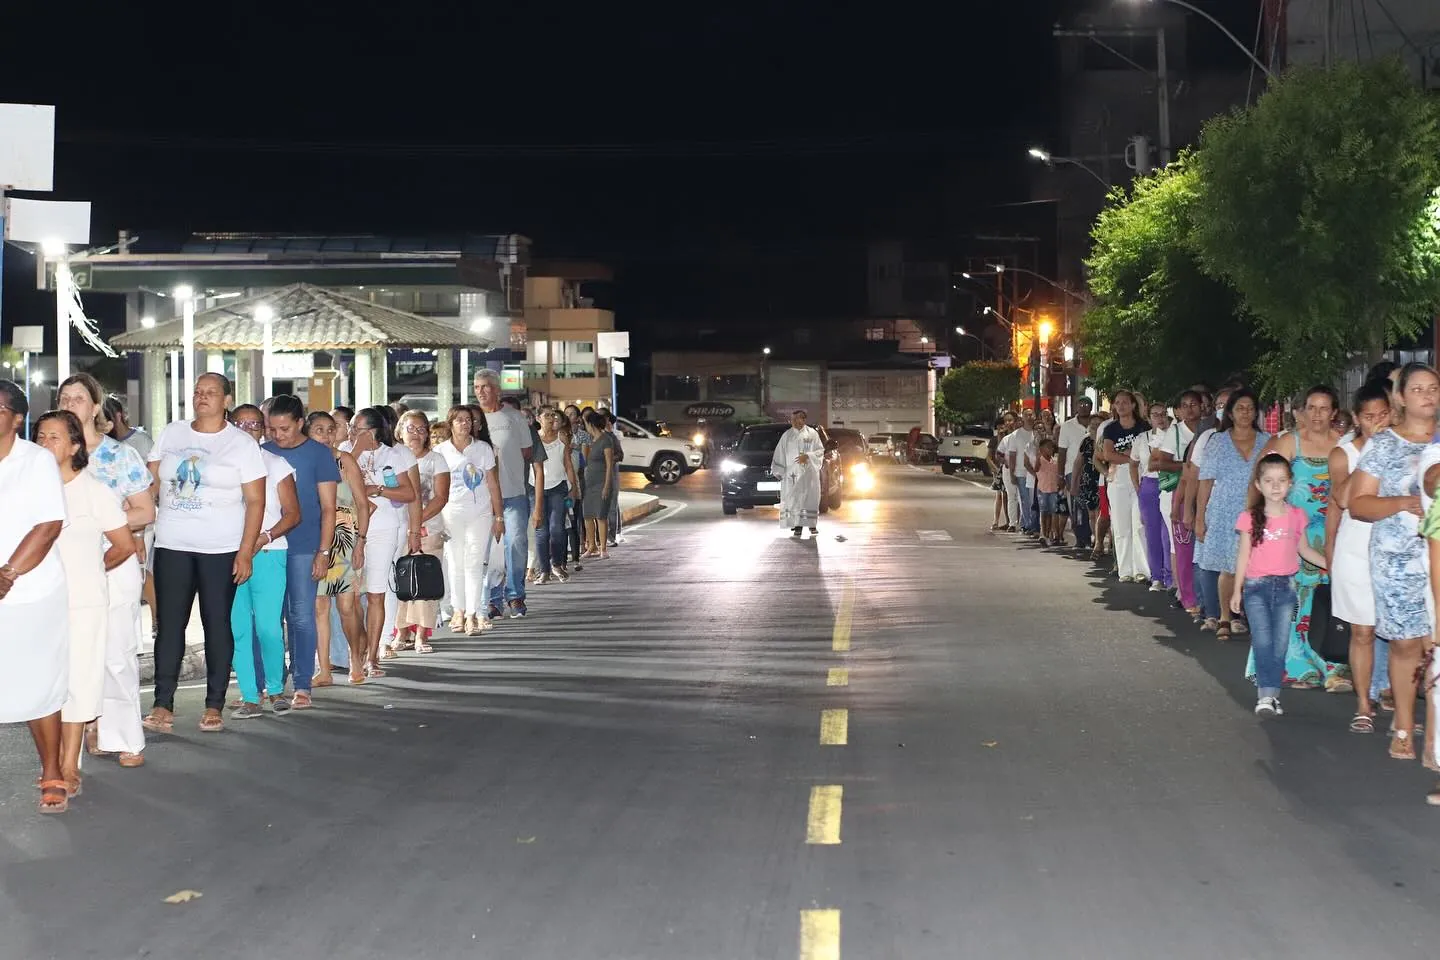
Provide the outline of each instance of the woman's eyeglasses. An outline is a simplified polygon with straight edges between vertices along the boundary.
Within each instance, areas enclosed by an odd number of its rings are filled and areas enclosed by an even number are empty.
[[[236,426],[243,430],[250,431],[258,431],[263,429],[263,425],[261,422],[252,420],[238,420],[234,422]]]

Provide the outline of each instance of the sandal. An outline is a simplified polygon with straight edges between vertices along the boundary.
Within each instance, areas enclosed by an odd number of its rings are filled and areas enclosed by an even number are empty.
[[[1375,730],[1374,719],[1372,715],[1364,714],[1357,714],[1351,720],[1349,726],[1349,731],[1356,734],[1373,734]]]
[[[118,763],[121,768],[138,768],[145,765],[145,756],[141,753],[135,753],[121,752],[118,756]]]
[[[65,813],[68,809],[69,796],[68,785],[62,778],[51,780],[42,780],[40,784],[41,796],[39,803],[38,812],[42,814],[58,814]]]
[[[1414,760],[1416,756],[1412,735],[1408,731],[1396,730],[1392,736],[1389,748],[1389,755],[1392,759],[1401,760]]]
[[[384,677],[386,674],[384,670],[379,667],[378,663],[370,663],[365,668],[365,676],[371,679]]]
[[[365,672],[363,670],[359,672],[351,671],[349,674],[349,681],[352,686],[356,686],[364,684],[365,680]]]
[[[1216,639],[1220,641],[1230,641],[1232,634],[1232,624],[1228,621],[1222,621],[1218,623],[1216,630]]]
[[[1388,713],[1393,713],[1395,709],[1395,703],[1393,691],[1389,690],[1383,690],[1380,696],[1380,703],[1381,709]]]
[[[207,709],[202,716],[198,726],[201,732],[212,733],[219,732],[224,729],[224,722],[222,717],[220,711],[213,709]]]
[[[84,741],[86,752],[93,756],[108,756],[112,752],[100,750],[98,743],[98,723],[93,722],[86,724],[84,731]]]
[[[398,659],[398,653],[394,647],[390,646],[386,646],[381,649],[380,658],[381,660]]]
[[[1439,784],[1426,794],[1426,803],[1433,806],[1440,806],[1440,784]]]
[[[174,716],[173,712],[162,708],[154,708],[142,721],[142,726],[148,731],[167,734],[173,732],[173,724]]]
[[[292,699],[292,709],[297,710],[301,710],[312,709],[314,705],[312,697],[310,693],[303,691],[296,691]]]
[[[418,654],[429,654],[434,652],[433,646],[427,642],[422,640],[417,640],[414,650]]]
[[[1234,635],[1239,636],[1249,634],[1248,625],[1244,619],[1241,618],[1231,621],[1231,628]]]
[[[312,680],[312,688],[317,687],[326,687],[334,685],[333,676],[329,674],[321,675],[317,674]]]

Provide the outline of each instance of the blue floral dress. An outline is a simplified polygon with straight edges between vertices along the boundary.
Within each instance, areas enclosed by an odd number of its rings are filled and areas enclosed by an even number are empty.
[[[1409,512],[1401,512],[1372,523],[1370,561],[1376,613],[1376,634],[1386,640],[1406,640],[1430,635],[1428,542],[1419,535],[1419,518]],[[1375,435],[1363,450],[1357,469],[1379,479],[1379,497],[1416,495],[1420,493],[1419,462],[1428,443],[1412,443],[1390,429]]]
[[[1236,520],[1245,508],[1254,463],[1269,439],[1269,434],[1257,430],[1249,458],[1242,457],[1235,447],[1231,433],[1227,431],[1213,435],[1206,445],[1198,479],[1214,481],[1205,513],[1207,538],[1201,546],[1197,562],[1203,570],[1234,573],[1238,544],[1238,534],[1235,528]]]

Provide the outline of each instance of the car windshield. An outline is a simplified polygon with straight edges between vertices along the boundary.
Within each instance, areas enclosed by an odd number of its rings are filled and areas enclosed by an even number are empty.
[[[960,432],[960,436],[973,437],[989,438],[994,435],[994,431],[990,427],[978,425],[964,426]]]
[[[784,428],[754,428],[745,430],[736,449],[740,452],[772,452],[778,444],[780,437],[786,432]]]

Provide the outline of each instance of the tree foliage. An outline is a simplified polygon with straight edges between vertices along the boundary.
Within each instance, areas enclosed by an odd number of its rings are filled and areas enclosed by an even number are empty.
[[[1008,363],[976,360],[949,371],[940,381],[935,405],[938,418],[951,423],[973,422],[978,421],[993,422],[998,411],[1013,404],[1019,399],[1021,391],[1021,373],[1018,367]]]
[[[1231,286],[1204,273],[1189,242],[1198,198],[1198,175],[1189,156],[1183,156],[1161,171],[1136,181],[1130,194],[1114,190],[1092,229],[1093,247],[1087,266],[1095,302],[1081,323],[1082,348],[1094,385],[1105,394],[1127,387],[1154,398],[1172,398],[1195,381],[1219,382],[1253,365],[1261,349],[1247,320],[1240,315],[1239,298]]]
[[[1440,185],[1440,103],[1417,88],[1399,61],[1387,60],[1363,64],[1343,63],[1328,70],[1298,68],[1285,74],[1249,109],[1212,120],[1204,130],[1194,166],[1198,174],[1192,241],[1206,271],[1233,284],[1262,334],[1272,342],[1257,370],[1270,392],[1288,394],[1333,377],[1357,351],[1376,359],[1387,344],[1416,335],[1440,299],[1440,226],[1436,219],[1436,190]]]

